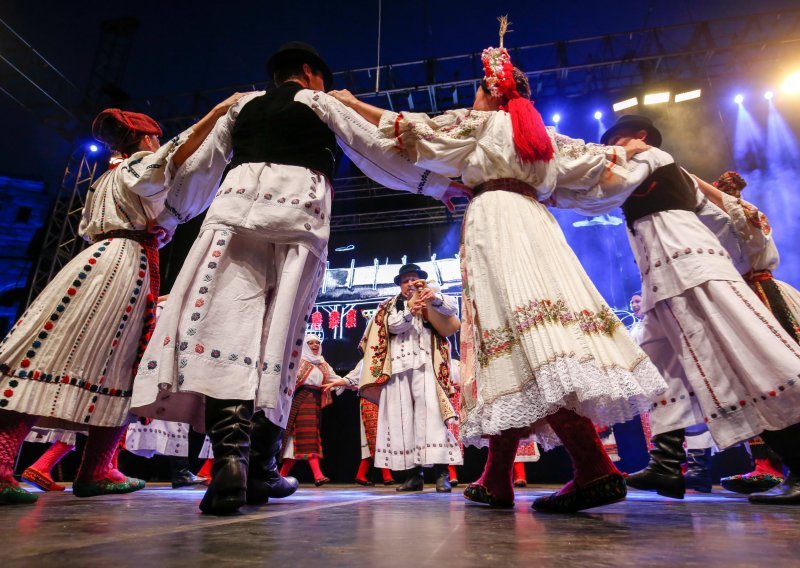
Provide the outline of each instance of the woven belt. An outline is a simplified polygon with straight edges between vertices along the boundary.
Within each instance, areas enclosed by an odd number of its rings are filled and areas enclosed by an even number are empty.
[[[478,186],[474,190],[476,195],[490,191],[507,191],[532,197],[536,200],[537,196],[536,188],[520,180],[509,178],[498,178],[500,179],[489,180]]]
[[[771,270],[752,270],[743,275],[744,280],[749,283],[762,282],[770,280],[773,280],[773,276]]]

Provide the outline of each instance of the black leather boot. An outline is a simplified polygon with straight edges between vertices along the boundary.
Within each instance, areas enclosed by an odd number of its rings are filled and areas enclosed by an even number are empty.
[[[207,478],[194,475],[189,468],[189,461],[188,457],[178,456],[168,456],[170,467],[172,488],[175,489],[203,483]]]
[[[281,450],[284,430],[267,419],[263,412],[256,412],[252,418],[253,427],[251,437],[251,445],[247,484],[247,505],[261,505],[267,503],[270,498],[282,498],[290,496],[297,490],[299,483],[295,477],[282,477],[277,466],[277,457]]]
[[[423,491],[424,486],[424,480],[422,467],[418,468],[414,468],[408,471],[408,474],[404,482],[395,489],[399,492]]]
[[[753,503],[777,505],[800,505],[800,423],[779,431],[764,431],[761,436],[767,445],[778,455],[785,466],[789,469],[789,473],[781,484],[766,492],[749,495],[749,501]]]
[[[452,488],[450,481],[450,478],[448,466],[443,464],[435,464],[434,469],[436,480],[436,491],[440,493],[450,493]]]
[[[253,412],[253,401],[215,399],[207,397],[205,409],[206,430],[211,440],[214,454],[214,462],[212,468],[212,480],[200,504],[200,509],[204,514],[223,515],[236,513],[246,502],[248,461],[250,449],[251,420]]]
[[[685,435],[684,429],[680,429],[653,436],[652,440],[655,447],[650,453],[650,462],[644,469],[628,476],[625,480],[628,487],[644,490],[655,491],[662,496],[679,499],[684,499],[685,487],[684,477],[681,470],[681,465],[685,458],[683,446]]]
[[[707,448],[702,450],[698,449],[687,450],[687,470],[684,475],[685,487],[703,493],[710,493],[712,490],[712,480],[710,468],[711,458],[711,449]]]

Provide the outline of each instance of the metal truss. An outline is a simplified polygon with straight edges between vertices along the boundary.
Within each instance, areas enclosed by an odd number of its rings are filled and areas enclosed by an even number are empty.
[[[339,232],[363,229],[408,227],[420,225],[445,224],[462,220],[467,206],[459,203],[455,212],[451,214],[444,206],[433,206],[404,209],[396,209],[374,212],[331,215],[331,232]]]
[[[87,192],[98,174],[97,169],[98,163],[96,157],[91,157],[82,151],[75,151],[68,162],[63,179],[47,228],[32,278],[27,303],[31,303],[59,271],[86,246],[86,242],[79,235],[79,227]]]

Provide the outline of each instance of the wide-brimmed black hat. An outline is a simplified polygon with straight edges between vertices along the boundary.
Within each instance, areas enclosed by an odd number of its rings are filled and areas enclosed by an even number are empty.
[[[647,139],[644,141],[651,146],[660,147],[662,140],[662,136],[660,132],[654,125],[652,120],[645,116],[629,114],[621,116],[614,125],[607,130],[601,137],[601,144],[607,144],[608,140],[616,133],[621,130],[630,130],[634,131],[643,130],[647,131]]]
[[[276,69],[288,64],[301,64],[306,63],[320,70],[323,75],[325,90],[330,90],[333,85],[333,75],[330,69],[314,47],[304,42],[294,41],[282,45],[268,60],[266,66],[269,77],[272,78]]]
[[[406,264],[401,267],[398,274],[394,279],[394,282],[396,285],[400,285],[400,281],[402,277],[406,274],[411,273],[417,273],[420,279],[427,279],[428,273],[421,269],[418,265],[412,263],[410,264]]]

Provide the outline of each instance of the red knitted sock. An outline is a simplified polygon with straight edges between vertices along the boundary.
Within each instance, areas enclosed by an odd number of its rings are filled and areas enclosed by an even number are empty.
[[[367,481],[367,474],[369,469],[372,464],[371,458],[363,458],[360,463],[356,477],[356,480]]]
[[[590,420],[570,410],[563,408],[554,414],[547,417],[547,421],[563,443],[573,462],[574,476],[574,482],[579,485],[583,485],[606,475],[620,472],[614,465],[605,451],[593,424]],[[570,491],[572,482],[571,482],[561,490]]]
[[[112,475],[115,481],[123,481],[126,477],[112,467],[112,461],[118,449],[120,439],[126,432],[128,426],[110,427],[90,426],[87,440],[82,459],[76,479],[82,481],[97,481]]]
[[[74,445],[67,444],[61,441],[57,441],[51,445],[41,457],[30,467],[40,472],[49,476],[54,466],[69,453],[75,449]]]
[[[387,468],[380,468],[380,470],[382,477],[383,482],[392,482],[394,481],[391,470]]]
[[[296,460],[291,458],[284,458],[280,470],[280,474],[282,477],[286,477],[292,469],[296,462]]]
[[[207,458],[204,463],[198,472],[197,476],[204,477],[210,479],[211,477],[211,470],[214,460],[210,458]]]
[[[325,478],[325,475],[322,473],[319,462],[319,458],[315,456],[308,459],[308,462],[313,474],[315,481]]]
[[[489,454],[483,473],[477,483],[486,487],[496,500],[514,502],[514,491],[512,481],[512,474],[514,461],[521,436],[517,430],[506,430],[499,435],[489,436]]]
[[[0,411],[0,483],[18,485],[13,476],[16,457],[25,438],[35,423],[38,417],[9,411]]]
[[[524,462],[516,462],[515,460],[513,471],[514,471],[513,476],[514,482],[520,481],[522,482],[527,483],[527,479],[526,475],[525,464]]]
[[[456,469],[454,465],[448,465],[448,469],[451,482],[452,481],[457,481],[458,479],[457,473]]]

